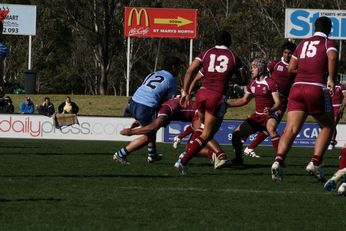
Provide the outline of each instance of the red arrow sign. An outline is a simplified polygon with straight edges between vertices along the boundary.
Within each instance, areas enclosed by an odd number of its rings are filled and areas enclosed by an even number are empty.
[[[157,37],[180,38],[191,38],[193,39],[197,37],[197,10],[191,9],[176,9],[154,8],[136,8],[126,7],[124,14],[124,35],[127,37]]]

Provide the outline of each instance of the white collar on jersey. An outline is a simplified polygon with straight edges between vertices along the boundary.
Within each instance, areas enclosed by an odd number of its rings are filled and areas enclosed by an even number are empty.
[[[222,45],[216,45],[215,48],[220,49],[230,49],[226,46]]]
[[[288,65],[288,63],[284,61],[284,59],[285,58],[281,57],[281,62],[285,64],[286,65]]]
[[[269,76],[264,76],[264,78],[260,80],[259,80],[256,78],[255,80],[256,84],[263,84],[267,85],[267,81],[266,81],[268,77]]]
[[[328,37],[325,33],[321,32],[315,32],[314,35],[315,36]]]

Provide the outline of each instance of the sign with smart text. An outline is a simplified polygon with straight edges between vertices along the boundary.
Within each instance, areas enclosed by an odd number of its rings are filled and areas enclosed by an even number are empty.
[[[114,141],[132,141],[139,136],[123,136],[119,133],[122,129],[130,127],[133,122],[133,118],[108,117],[78,116],[78,123],[70,126],[65,126],[61,128],[57,128],[54,126],[53,119],[49,117],[35,114],[31,115],[27,114],[0,114],[0,136],[3,138],[14,138],[37,139],[52,139],[75,140],[91,140]],[[157,133],[157,141],[162,143],[162,130],[160,129]]]
[[[125,7],[124,18],[124,33],[125,37],[150,37],[173,38],[187,38],[192,39],[196,38],[197,34],[197,10],[191,9],[176,9],[154,8],[143,8]]]
[[[332,30],[329,36],[329,38],[333,39],[344,40],[346,39],[346,10],[333,10],[311,9],[295,9],[289,8],[285,10],[285,38],[307,38],[312,36],[314,32],[314,24],[317,18],[322,17],[320,16],[325,16],[330,18],[332,22]]]
[[[14,35],[36,35],[36,6],[32,5],[27,5],[5,4],[0,4],[0,18],[3,22],[3,34]]]

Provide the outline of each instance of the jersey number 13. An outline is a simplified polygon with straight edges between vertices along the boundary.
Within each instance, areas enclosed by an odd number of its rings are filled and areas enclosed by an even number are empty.
[[[216,56],[215,54],[211,54],[208,68],[208,72],[215,72],[215,71],[219,73],[224,73],[227,69],[229,61],[229,59],[228,57],[224,55]],[[217,61],[218,63],[218,65],[214,62]]]

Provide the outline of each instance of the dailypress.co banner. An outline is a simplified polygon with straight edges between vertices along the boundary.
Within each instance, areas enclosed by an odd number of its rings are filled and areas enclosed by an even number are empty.
[[[75,140],[91,140],[114,141],[130,141],[138,137],[135,136],[130,137],[119,135],[122,129],[130,127],[134,119],[130,118],[108,117],[78,116],[78,124],[61,128],[61,129],[55,127],[53,123],[53,119],[49,117],[40,115],[5,114],[0,114],[0,138],[18,138],[41,139],[52,139]],[[157,141],[162,143],[162,130],[159,130],[157,134]]]
[[[124,10],[124,33],[125,37],[150,37],[173,38],[186,38],[193,39],[197,37],[197,10],[193,9],[178,9],[156,8],[147,8],[125,7]]]
[[[49,117],[41,115],[0,114],[0,137],[5,138],[51,139],[72,140],[126,141],[131,141],[139,136],[130,137],[119,135],[122,129],[130,127],[134,119],[130,118],[116,117],[105,117],[83,116],[78,116],[79,123],[71,126],[65,127],[61,129],[55,127],[53,123],[53,119]],[[319,126],[315,123],[305,123],[294,142],[292,146],[312,147],[320,131]],[[190,124],[176,121],[172,121],[168,126],[163,129],[161,128],[157,133],[157,142],[173,142],[173,138],[183,131],[185,127]],[[214,138],[221,144],[226,145],[231,145],[232,133],[243,121],[233,120],[224,120],[220,129]],[[340,124],[336,127],[338,132],[337,139],[338,142],[337,147],[342,147],[346,142],[346,124]],[[286,123],[281,122],[278,129],[279,134],[282,134]],[[260,145],[266,145],[271,146],[271,141],[269,137]],[[247,145],[255,139],[256,133],[246,140]]]
[[[305,123],[294,141],[293,146],[306,147],[313,147],[317,137],[320,132],[320,128],[318,124],[314,123]],[[232,144],[232,134],[235,130],[243,121],[231,120],[224,120],[219,130],[214,137],[219,143],[224,145],[228,145]],[[173,142],[173,138],[183,131],[190,123],[186,123],[175,121],[173,121],[165,128],[164,133],[164,142]],[[278,127],[278,133],[282,134],[286,125],[286,122],[281,122]],[[337,140],[339,141],[337,146],[341,146],[346,142],[346,137],[340,137],[338,134]],[[254,135],[249,136],[245,143],[245,144],[249,144],[256,138],[256,134],[252,134]],[[270,137],[261,143],[261,145],[271,146],[272,145]],[[339,131],[346,130],[344,124],[344,128],[338,127]],[[187,137],[183,141],[187,142]],[[344,138],[344,140],[341,139]]]
[[[14,35],[36,35],[36,5],[28,5],[6,4],[0,4],[0,18],[3,22],[3,34]]]
[[[317,18],[324,16],[329,17],[332,23],[332,30],[329,36],[329,38],[333,39],[344,40],[346,39],[346,10],[334,10],[312,9],[302,9],[298,8],[296,9],[290,8],[285,9],[285,38],[301,38],[299,39],[307,38],[312,36],[314,32],[314,24]]]

